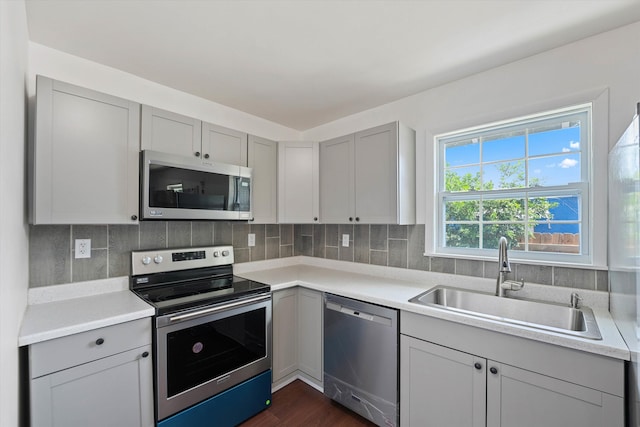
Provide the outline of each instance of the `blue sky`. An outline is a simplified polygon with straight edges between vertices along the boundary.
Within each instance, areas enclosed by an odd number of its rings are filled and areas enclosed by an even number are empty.
[[[580,160],[580,127],[570,127],[551,131],[534,133],[529,135],[529,156],[534,157],[529,160],[529,179],[537,178],[545,186],[558,185],[581,181]],[[498,166],[503,164],[510,163],[525,156],[525,136],[521,135],[489,141],[482,144],[482,157],[484,162],[497,162],[484,165],[484,181],[492,180],[497,187],[499,176]],[[479,170],[480,150],[481,144],[475,143],[446,148],[446,162],[450,167],[461,166],[466,167],[453,169],[459,174],[463,175],[467,173],[476,174]]]

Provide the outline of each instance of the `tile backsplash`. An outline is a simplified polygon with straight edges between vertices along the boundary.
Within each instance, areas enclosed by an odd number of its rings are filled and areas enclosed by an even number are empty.
[[[29,267],[30,287],[35,287],[130,275],[130,254],[131,250],[173,247],[188,247],[229,244],[234,246],[236,263],[301,255],[370,264],[489,278],[497,277],[497,262],[423,256],[425,225],[400,225],[266,224],[249,224],[241,222],[173,221],[149,221],[134,225],[43,225],[31,226]],[[512,263],[512,277],[535,283],[605,291],[609,288],[607,271],[586,269],[520,264]],[[91,239],[91,258],[75,260],[73,244],[75,239]],[[255,233],[255,246],[248,247],[248,233]],[[347,247],[342,245],[343,235],[348,235],[349,243]]]

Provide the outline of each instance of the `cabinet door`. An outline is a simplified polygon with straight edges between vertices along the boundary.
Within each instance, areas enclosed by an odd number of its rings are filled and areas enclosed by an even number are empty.
[[[272,326],[273,352],[272,356],[273,362],[273,381],[274,383],[297,370],[298,366],[297,318],[298,314],[297,305],[297,288],[292,288],[273,293],[273,321]]]
[[[355,221],[354,180],[354,134],[320,143],[320,218],[323,223],[333,224],[348,223]]]
[[[425,427],[433,426],[480,427],[485,425],[486,405],[486,363],[485,359],[413,338],[401,334],[401,356],[400,381],[401,389],[400,402],[401,414],[400,418],[402,426]]]
[[[311,290],[303,288],[299,288],[298,293],[298,359],[299,369],[322,383],[323,371],[322,359],[323,353],[323,321],[322,317],[323,309],[323,300],[321,292]]]
[[[30,168],[33,176],[30,203],[30,219],[33,224],[105,224],[136,223],[138,214],[140,107],[137,103],[61,82],[37,76],[36,128]]]
[[[280,142],[278,148],[279,152],[278,165],[278,214],[280,223],[318,223],[319,207],[319,147],[317,142]]]
[[[252,221],[256,223],[277,223],[277,142],[254,136],[248,136],[248,167],[252,168],[252,209],[253,217]]]
[[[142,149],[146,149],[188,157],[201,157],[201,121],[190,117],[144,105],[142,107],[142,118],[141,145]]]
[[[149,427],[154,425],[153,408],[153,388],[151,346],[145,346],[37,378],[31,381],[31,425],[36,426],[94,427],[129,426]]]
[[[355,212],[360,222],[374,224],[378,223],[382,224],[397,223],[398,151],[397,145],[398,139],[398,126],[396,122],[356,133],[355,138]]]
[[[202,126],[202,142],[203,160],[205,163],[210,162],[217,162],[243,166],[247,167],[247,134],[242,132],[204,122]]]
[[[487,427],[537,427],[541,426],[584,427],[624,427],[624,405],[623,398],[607,394],[596,390],[528,371],[495,362],[489,361],[488,365],[487,394]]]

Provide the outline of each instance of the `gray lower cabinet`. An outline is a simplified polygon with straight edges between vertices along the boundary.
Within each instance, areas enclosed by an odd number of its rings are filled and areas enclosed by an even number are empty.
[[[150,320],[147,318],[34,344],[29,347],[30,389],[30,417],[32,427],[52,426],[79,427],[93,426],[98,427],[120,426],[137,427],[149,427],[154,425],[153,412],[153,388]]]
[[[29,210],[31,224],[124,224],[136,223],[139,210],[138,189],[140,121],[140,105],[134,102],[37,75],[35,132],[29,158],[30,181]]]
[[[498,333],[406,312],[401,312],[401,397],[401,425],[417,427],[444,426],[469,427],[624,427],[624,362],[610,358]]]
[[[420,427],[431,426],[484,427],[486,418],[486,360],[478,357],[410,337],[401,335],[400,343],[401,349],[401,398],[401,425]],[[475,369],[474,364],[479,364],[481,368]]]
[[[273,292],[273,359],[272,365],[273,384],[278,384],[298,374],[317,384],[322,384],[323,360],[322,310],[323,306],[322,293],[305,288],[296,287]]]

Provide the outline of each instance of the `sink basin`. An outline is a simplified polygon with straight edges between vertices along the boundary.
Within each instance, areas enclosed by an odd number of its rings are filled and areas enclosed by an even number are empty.
[[[490,294],[471,291],[448,287],[438,286],[409,300],[409,302],[446,310],[509,323],[596,340],[602,339],[595,317],[591,309],[584,307],[578,309],[563,305],[500,297]]]

